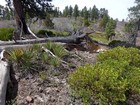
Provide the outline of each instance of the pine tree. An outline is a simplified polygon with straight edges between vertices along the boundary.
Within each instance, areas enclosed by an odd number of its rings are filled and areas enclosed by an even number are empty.
[[[83,17],[84,17],[84,10],[83,8],[80,12],[80,16]]]
[[[109,16],[105,15],[104,14],[103,19],[102,17],[99,24],[101,28],[102,26],[105,30],[105,28],[109,20]]]
[[[27,34],[29,33],[26,23],[25,19],[25,15],[28,14],[31,18],[36,17],[40,18],[44,18],[46,17],[46,13],[47,11],[51,11],[52,7],[51,9],[52,5],[49,3],[53,0],[6,0],[8,6],[11,6],[12,2],[14,7],[15,12],[15,16],[17,25],[17,30],[21,31],[22,29],[24,33]]]
[[[99,12],[98,7],[97,9],[95,5],[94,5],[91,12],[91,20],[97,20],[99,17]]]
[[[73,15],[75,18],[76,20],[79,15],[79,9],[77,4],[76,4],[73,11]]]
[[[105,30],[108,40],[111,36],[115,35],[116,21],[111,18],[107,24]]]
[[[99,14],[100,18],[104,18],[103,17],[108,15],[108,10],[104,9],[106,8],[101,8],[99,12]]]
[[[71,18],[72,16],[73,10],[72,6],[69,6],[69,12],[68,14]]]
[[[130,18],[135,19],[140,19],[140,10],[139,12],[140,8],[140,0],[135,0],[135,4],[137,4],[135,6],[131,7],[128,9],[130,13],[129,16]]]
[[[84,19],[88,19],[89,15],[86,5],[83,10],[84,12]]]
[[[69,13],[69,9],[67,5],[63,11],[63,16],[66,17],[67,17]]]

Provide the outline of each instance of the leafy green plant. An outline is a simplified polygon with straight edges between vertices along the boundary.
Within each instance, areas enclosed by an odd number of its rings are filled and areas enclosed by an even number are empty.
[[[5,41],[12,40],[13,33],[14,29],[12,28],[0,28],[0,40]]]
[[[99,62],[94,65],[86,65],[78,68],[76,71],[69,75],[69,83],[71,88],[74,92],[74,94],[80,97],[82,97],[84,103],[87,104],[93,103],[96,100],[98,100],[100,104],[105,105],[109,104],[113,105],[117,105],[117,102],[125,102],[125,101],[127,97],[128,93],[135,93],[140,94],[140,50],[139,50],[135,48],[130,48],[118,47],[99,54],[98,58],[97,56],[98,61]]]
[[[46,80],[48,76],[46,71],[40,71],[39,74],[40,79],[44,81],[45,80]]]
[[[117,47],[116,48],[109,50],[103,53],[100,53],[98,57],[97,58],[98,61],[103,62],[108,59],[113,59],[118,61],[119,62],[121,60],[126,61],[131,65],[129,66],[133,66],[140,67],[140,58],[139,60],[140,56],[140,50],[136,48],[130,47],[132,48]]]

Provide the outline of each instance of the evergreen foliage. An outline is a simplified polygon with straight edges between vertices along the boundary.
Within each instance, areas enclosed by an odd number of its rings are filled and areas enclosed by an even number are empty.
[[[23,10],[24,14],[28,14],[30,18],[31,16],[31,18],[36,17],[43,18],[43,20],[46,16],[46,12],[51,11],[52,11],[52,5],[49,3],[53,0],[21,0]],[[8,6],[9,4],[10,8],[12,4],[12,0],[6,0]]]
[[[106,26],[109,20],[109,16],[108,15],[104,15],[103,18],[101,18],[99,25],[100,23],[100,27],[103,27],[105,29]]]
[[[79,16],[79,10],[78,5],[75,5],[73,12],[73,17],[74,15],[75,19]]]
[[[91,12],[91,20],[94,21],[92,20],[97,20],[99,17],[99,12],[98,7],[97,9],[95,5],[94,5]]]
[[[83,10],[84,14],[84,19],[88,19],[89,17],[88,11],[86,5]]]
[[[135,21],[131,19],[128,23],[125,23],[125,31],[130,33],[133,34],[135,33],[136,29],[137,25],[136,27]]]
[[[52,29],[54,28],[54,23],[53,23],[49,13],[46,13],[46,17],[44,21],[44,24],[47,28]]]
[[[63,11],[63,16],[66,17],[68,16],[69,10],[68,11],[68,7],[67,5]]]
[[[137,4],[135,6],[131,7],[128,9],[130,13],[129,16],[131,19],[139,19],[140,17],[140,13],[139,8],[140,10],[140,0],[135,0],[135,4]]]
[[[111,18],[107,24],[105,28],[105,30],[108,40],[111,36],[115,35],[116,21]]]
[[[72,6],[69,6],[69,13],[68,13],[71,18],[73,14],[73,10]]]

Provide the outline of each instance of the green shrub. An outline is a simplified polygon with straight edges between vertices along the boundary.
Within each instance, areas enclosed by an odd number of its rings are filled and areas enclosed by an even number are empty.
[[[130,47],[132,48],[117,47],[116,48],[109,50],[103,53],[100,53],[98,57],[97,58],[98,61],[100,62],[104,62],[105,60],[112,59],[117,60],[119,63],[120,60],[127,61],[131,67],[132,66],[140,67],[140,50],[136,48]]]
[[[40,79],[44,81],[48,78],[48,75],[46,71],[40,71],[39,74]]]
[[[116,40],[114,40],[112,41],[108,44],[110,47],[115,47],[119,46],[130,47],[135,46],[124,41]]]
[[[37,34],[38,35],[42,35],[46,36],[46,34],[50,36],[55,36],[52,31],[46,30],[39,30]]]
[[[64,32],[52,30],[39,30],[37,34],[40,35],[42,35],[47,36],[45,34],[49,35],[50,36],[68,36],[70,34],[68,32]]]
[[[62,31],[53,31],[53,34],[56,36],[68,36],[70,34],[68,32]]]
[[[99,62],[94,65],[86,65],[78,68],[76,71],[69,75],[69,83],[71,88],[77,96],[82,97],[84,103],[87,104],[93,103],[97,99],[99,103],[103,105],[111,104],[112,105],[117,105],[117,102],[123,102],[125,101],[127,97],[127,93],[131,92],[138,93],[139,95],[140,91],[140,50],[139,50],[135,48],[128,48],[118,47],[113,49],[112,49],[103,53],[100,53],[98,57],[97,56],[98,61]]]
[[[14,29],[12,28],[0,28],[0,40],[5,41],[12,40],[13,33]]]
[[[88,20],[89,19],[84,19],[84,26],[89,26],[90,24]]]

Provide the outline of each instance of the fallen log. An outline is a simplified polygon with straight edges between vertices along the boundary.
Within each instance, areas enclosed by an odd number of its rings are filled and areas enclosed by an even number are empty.
[[[16,40],[16,42],[14,41],[2,41],[0,42],[0,46],[9,45],[16,45],[29,44],[44,43],[48,41],[58,42],[67,43],[79,43],[79,40],[85,37],[87,34],[82,34],[78,35],[73,35],[65,37],[55,37],[41,38],[34,39],[20,40]]]
[[[6,51],[2,50],[1,49],[0,58],[0,105],[5,105],[6,92],[7,88],[7,84],[9,80],[9,75],[10,69],[8,61],[6,61],[4,57],[4,52]]]

